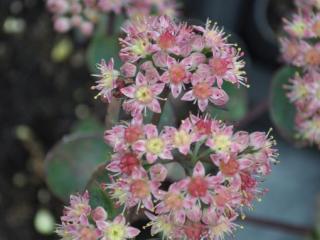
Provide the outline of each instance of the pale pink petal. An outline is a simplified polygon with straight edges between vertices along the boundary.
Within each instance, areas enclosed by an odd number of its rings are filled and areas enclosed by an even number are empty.
[[[135,87],[131,85],[132,86],[125,87],[120,89],[121,93],[130,98],[134,98],[135,93],[136,89]]]
[[[116,217],[115,218],[113,221],[115,223],[119,224],[123,224],[124,226],[125,222],[125,217],[123,215],[119,215]]]
[[[147,84],[147,80],[144,75],[140,72],[139,72],[136,77],[136,82],[137,86],[145,85]]]
[[[227,93],[222,89],[217,88],[213,88],[213,93],[211,97],[210,98],[214,104],[220,106],[224,105],[229,101],[229,97]]]
[[[107,219],[107,212],[103,209],[105,208],[99,207],[98,207],[92,211],[92,217],[95,222],[99,221],[103,221]]]
[[[147,153],[146,156],[147,162],[150,164],[154,163],[157,159],[158,157],[159,156],[149,153]]]
[[[140,230],[136,228],[128,226],[127,229],[127,236],[125,237],[129,238],[133,238],[140,234]]]
[[[161,113],[161,107],[159,101],[155,99],[153,99],[151,103],[146,106],[152,111],[156,113]]]
[[[173,97],[176,98],[180,95],[182,89],[182,85],[180,83],[179,85],[171,84],[170,86]]]
[[[154,84],[150,86],[150,88],[154,95],[159,95],[163,90],[165,86],[165,84],[163,83],[157,83],[159,84]]]
[[[208,99],[204,99],[202,100],[198,99],[198,104],[199,108],[203,113],[205,111],[208,105]]]
[[[166,168],[161,164],[157,164],[153,166],[152,166],[150,170],[150,175],[152,180],[155,180],[161,182],[165,180],[167,176],[167,172],[168,172]]]
[[[127,62],[120,68],[121,73],[126,77],[134,77],[137,69],[136,65],[135,65],[131,63]]]
[[[134,151],[143,152],[146,150],[145,145],[145,140],[139,140],[133,144],[132,147]]]
[[[150,195],[149,197],[142,200],[143,204],[145,208],[151,211],[153,211],[154,206]]]
[[[155,65],[162,68],[167,66],[167,62],[168,54],[162,51],[160,51],[156,53],[152,56],[153,61]]]
[[[160,80],[161,82],[168,83],[170,81],[170,77],[169,72],[165,72],[161,75]]]
[[[165,149],[160,155],[160,156],[162,159],[166,159],[170,160],[173,159],[172,153],[171,153],[170,149]]]
[[[184,211],[183,210],[181,211],[174,212],[174,218],[175,222],[181,225],[185,223],[186,217],[186,215]]]
[[[109,224],[105,221],[96,221],[97,228],[102,231],[103,231],[107,228]]]
[[[144,130],[146,135],[148,139],[151,138],[158,137],[158,131],[157,126],[156,126],[152,124],[148,124],[144,126]]]
[[[198,161],[195,166],[193,170],[193,177],[200,176],[204,176],[205,174],[205,170],[203,164],[199,161]]]
[[[186,101],[192,101],[196,98],[193,96],[193,91],[191,90],[187,92],[186,92],[182,98],[181,99],[181,100]]]

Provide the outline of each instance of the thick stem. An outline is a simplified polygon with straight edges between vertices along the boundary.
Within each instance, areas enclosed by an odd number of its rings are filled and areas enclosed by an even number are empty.
[[[121,99],[113,97],[111,102],[107,105],[107,111],[106,115],[105,120],[106,129],[111,129],[114,124],[118,122],[118,120],[121,108]]]
[[[266,112],[268,111],[269,107],[269,101],[267,100],[263,100],[263,101],[256,105],[253,109],[253,110],[248,113],[242,120],[235,124],[235,127],[238,128],[242,128],[246,127],[250,124],[252,123],[260,117]]]
[[[110,12],[108,16],[108,21],[107,32],[107,36],[112,36],[114,33],[115,24],[115,20],[116,16],[114,12]]]

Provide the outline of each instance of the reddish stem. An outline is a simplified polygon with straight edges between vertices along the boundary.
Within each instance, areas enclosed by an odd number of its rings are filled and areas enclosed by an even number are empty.
[[[269,107],[269,101],[267,100],[263,100],[253,108],[253,110],[248,113],[242,120],[235,124],[235,127],[238,128],[243,128],[247,126],[252,123],[260,117],[266,112],[268,111]]]

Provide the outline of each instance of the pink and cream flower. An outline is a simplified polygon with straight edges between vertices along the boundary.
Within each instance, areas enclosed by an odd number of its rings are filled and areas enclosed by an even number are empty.
[[[136,151],[146,155],[146,160],[147,158],[148,163],[154,163],[158,158],[163,159],[173,159],[172,152],[171,154],[172,147],[170,143],[171,142],[166,141],[166,139],[163,133],[159,134],[156,126],[152,124],[148,124],[144,126],[144,131],[146,138],[147,139],[140,140],[136,142],[133,146],[133,149]]]
[[[180,94],[183,88],[184,88],[184,84],[189,83],[191,75],[191,74],[188,70],[190,63],[189,64],[190,59],[186,58],[179,63],[176,59],[169,56],[167,58],[167,64],[168,70],[163,73],[160,80],[165,83],[169,84],[173,97],[177,98]]]
[[[112,146],[114,150],[114,151],[118,152],[119,151],[127,151],[132,144],[141,139],[144,137],[142,123],[142,116],[138,115],[133,118],[129,124],[123,125],[117,125],[112,128],[113,129],[107,130],[105,131],[104,136],[105,142]]]
[[[199,200],[200,200],[205,204],[211,204],[212,202],[212,191],[214,191],[215,187],[221,182],[221,178],[216,176],[206,176],[205,174],[205,170],[203,165],[201,162],[197,162],[193,170],[193,174],[192,177],[188,177],[180,181],[177,186],[180,191],[185,191],[186,196],[185,201],[190,202],[192,206],[193,205]]]
[[[107,63],[103,60],[102,59],[100,64],[98,64],[98,68],[100,72],[100,74],[93,74],[93,76],[100,78],[97,82],[96,80],[97,85],[92,87],[92,89],[98,90],[99,92],[97,96],[100,96],[106,98],[108,102],[111,102],[112,94],[112,90],[116,88],[116,81],[118,78],[120,74],[120,72],[114,69],[114,60],[112,59]]]
[[[148,109],[153,112],[160,113],[161,109],[158,99],[159,99],[158,95],[163,91],[164,87],[164,83],[158,83],[150,84],[142,73],[138,73],[136,77],[136,84],[130,85],[121,89],[122,94],[131,99],[126,101],[127,106],[131,111],[132,116],[136,116],[140,114],[144,111],[144,112]]]
[[[184,119],[186,120],[182,120],[182,122],[178,130],[174,127],[165,127],[164,131],[164,135],[167,141],[171,143],[173,148],[178,148],[179,152],[185,155],[187,155],[190,151],[190,146],[195,140],[195,135],[193,132],[193,126],[190,120],[188,119]]]
[[[226,92],[222,89],[213,86],[214,82],[214,79],[210,78],[208,78],[207,74],[204,75],[202,70],[205,68],[205,65],[199,65],[198,71],[197,72],[193,74],[191,82],[192,84],[192,89],[186,92],[182,98],[181,99],[181,100],[188,101],[192,101],[197,102],[199,109],[203,112],[205,111],[209,103],[209,101],[218,106],[220,106],[224,105],[228,102],[229,98]]]
[[[97,225],[98,229],[102,232],[102,236],[101,240],[123,240],[135,238],[140,232],[141,231],[136,228],[132,227],[127,224],[124,216],[122,215],[118,215],[112,222],[108,221],[97,221]]]

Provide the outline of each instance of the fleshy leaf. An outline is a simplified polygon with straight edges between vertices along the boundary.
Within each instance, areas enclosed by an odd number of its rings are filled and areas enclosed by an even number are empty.
[[[115,202],[111,200],[109,193],[102,188],[101,184],[104,183],[108,183],[110,182],[110,178],[108,172],[105,168],[107,164],[101,164],[96,170],[91,177],[86,187],[90,194],[90,206],[93,208],[100,206],[102,207],[108,212],[108,216],[111,218],[115,217],[116,215],[120,213],[120,209],[115,208],[114,203]]]
[[[62,141],[57,144],[47,155],[45,161],[46,180],[49,187],[56,196],[66,201],[69,199],[69,195],[75,193],[84,191],[87,184],[98,165],[109,160],[111,156],[111,150],[104,142],[100,131],[99,134],[89,133],[84,133],[74,134],[64,137]]]
[[[293,104],[289,102],[289,100],[286,95],[286,91],[283,86],[289,84],[289,79],[294,76],[298,69],[291,67],[284,67],[279,70],[275,74],[272,81],[270,101],[270,112],[271,118],[276,127],[283,136],[292,140],[294,139],[295,131],[295,125],[294,121],[295,117],[295,108]]]
[[[94,37],[90,43],[90,44],[87,50],[87,61],[89,68],[91,72],[97,72],[96,64],[99,63],[103,59],[104,59],[108,62],[112,57],[114,59],[115,67],[115,68],[119,68],[120,66],[120,60],[118,54],[120,50],[119,49],[118,37],[117,35],[109,36],[104,35],[106,34],[101,34],[98,32]]]
[[[226,91],[229,96],[229,102],[222,108],[218,108],[218,107],[211,104],[208,107],[208,111],[212,117],[223,120],[228,121],[238,121],[245,117],[246,114],[248,109],[247,88],[243,87],[244,86],[239,87],[239,88],[228,82],[224,82],[222,88]]]
[[[76,133],[80,133],[78,132],[85,133],[98,132],[102,132],[104,131],[104,127],[102,123],[97,120],[96,118],[92,117],[88,117],[84,119],[81,119],[75,122],[72,127],[71,132]]]

